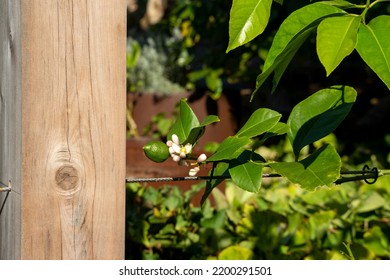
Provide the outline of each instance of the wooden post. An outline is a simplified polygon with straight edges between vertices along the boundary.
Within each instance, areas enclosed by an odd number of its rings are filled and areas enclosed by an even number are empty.
[[[0,259],[122,259],[124,254],[125,208],[125,156],[126,2],[122,0],[109,1],[101,0],[69,1],[25,0],[0,0],[0,100],[1,104],[0,121],[0,180],[5,183],[11,180],[13,189],[0,218]]]

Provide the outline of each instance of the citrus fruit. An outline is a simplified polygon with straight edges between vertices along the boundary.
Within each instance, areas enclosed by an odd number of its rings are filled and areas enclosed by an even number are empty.
[[[162,162],[166,160],[170,155],[169,150],[166,144],[160,141],[149,141],[143,148],[145,155],[151,160],[155,162]]]

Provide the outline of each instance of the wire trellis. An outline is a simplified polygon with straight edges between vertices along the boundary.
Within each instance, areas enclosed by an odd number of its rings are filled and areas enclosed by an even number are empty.
[[[390,175],[390,170],[379,170],[375,167],[371,169],[366,165],[365,165],[362,170],[342,171],[340,173],[340,178],[335,181],[335,184],[341,184],[347,182],[364,180],[368,184],[374,184],[379,177],[386,175]],[[212,180],[215,179],[228,179],[232,178],[228,175],[218,176],[213,176],[194,176],[172,177],[144,178],[126,178],[126,183],[133,183],[156,182],[182,181]],[[278,178],[283,177],[279,174],[273,173],[267,173],[262,175],[262,178]]]
[[[340,178],[335,181],[335,184],[341,184],[347,182],[364,180],[368,184],[374,184],[380,176],[390,175],[390,170],[379,170],[375,167],[370,169],[366,164],[362,170],[342,171],[340,173]],[[126,178],[124,182],[129,183],[159,182],[180,181],[190,181],[209,180],[218,179],[222,180],[232,178],[229,176],[213,176],[194,176],[172,177],[138,178]],[[1,203],[0,212],[0,217],[10,193],[12,189],[11,186],[11,182],[7,185],[1,182],[0,183],[0,192],[6,192],[5,197]],[[262,178],[279,178],[283,177],[279,174],[273,173],[266,173],[262,175]]]

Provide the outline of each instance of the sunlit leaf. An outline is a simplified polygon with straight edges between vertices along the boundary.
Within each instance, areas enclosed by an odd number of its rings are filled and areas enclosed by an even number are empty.
[[[171,139],[172,135],[175,134],[177,135],[181,143],[183,143],[188,137],[192,129],[196,127],[199,127],[200,124],[198,119],[186,101],[186,99],[182,99],[180,100],[179,111],[179,116],[173,125],[169,133],[168,134],[168,138]]]
[[[280,122],[278,122],[273,128],[268,131],[267,132],[264,136],[262,140],[264,141],[269,138],[275,136],[286,134],[289,130],[289,126],[287,124]]]
[[[365,62],[379,77],[386,85],[390,90],[390,31],[390,16],[386,15],[382,15],[377,17],[370,21],[368,25],[361,24],[358,34],[358,41],[356,48],[359,54]]]
[[[346,15],[339,17],[330,17],[323,20],[319,25],[317,31],[317,53],[321,62],[326,70],[327,76],[340,64],[342,60],[352,52],[356,46],[358,29],[361,21],[361,17],[353,15]]]
[[[357,209],[357,212],[360,213],[372,211],[376,209],[380,208],[386,205],[387,203],[387,201],[377,192],[371,192],[365,199],[361,201],[361,203]]]
[[[233,0],[232,8],[230,12],[229,31],[229,43],[226,52],[238,47],[250,41],[263,32],[268,23],[272,2],[272,0]]]
[[[275,36],[271,47],[268,55],[264,64],[264,71],[266,71],[274,62],[277,57],[283,52],[293,39],[294,39],[307,29],[312,27],[316,27],[323,19],[330,16],[341,15],[346,14],[346,12],[336,7],[324,4],[325,3],[314,3],[297,10],[287,17],[281,25]]]
[[[220,121],[218,117],[219,116],[212,115],[208,115],[210,116],[206,116],[206,117],[199,126],[192,128],[189,134],[186,139],[183,143],[184,144],[188,143],[195,144],[204,133],[206,129],[206,126],[216,122],[218,122]]]
[[[347,9],[354,8],[358,5],[349,2],[347,1],[340,0],[337,0],[333,1],[321,1],[321,3],[325,4],[330,5],[344,9]]]
[[[181,99],[179,106],[179,116],[173,125],[168,134],[168,139],[171,139],[172,135],[175,134],[177,135],[179,139],[181,144],[192,143],[190,144],[195,144],[205,131],[205,126],[219,121],[218,116],[210,115],[205,118],[201,124],[197,117],[185,99]]]
[[[239,187],[247,191],[252,192],[258,192],[261,186],[262,180],[262,170],[263,166],[259,164],[250,161],[243,163],[236,161],[232,161],[229,166],[229,172],[231,176],[233,182]]]
[[[224,249],[219,253],[218,258],[220,260],[248,260],[252,259],[253,254],[252,250],[249,249],[238,245],[234,245],[228,247]]]
[[[389,257],[390,255],[390,250],[387,238],[379,226],[374,226],[366,232],[363,234],[364,240],[361,244],[369,250],[380,256],[384,256]]]
[[[295,106],[290,115],[287,123],[290,128],[288,135],[289,140],[292,144],[295,155],[298,156],[303,147],[320,139],[332,132],[342,121],[346,117],[355,101],[357,93],[353,88],[346,86],[334,86],[330,88],[321,90],[313,94]]]
[[[217,161],[233,159],[234,158],[241,154],[243,150],[246,145],[250,144],[250,138],[246,137],[242,137],[230,136],[224,140],[220,145],[216,152],[206,160],[209,161]]]
[[[322,20],[328,17],[333,16],[346,14],[346,12],[336,7],[322,3],[315,3],[306,6],[294,12],[284,20],[276,34],[263,67],[263,72],[257,77],[256,84],[256,89],[252,95],[252,99],[254,95],[271,74],[275,72],[275,75],[273,85],[273,90],[275,89],[282,75],[295,54],[303,43],[315,29]]]
[[[290,181],[301,186],[304,189],[313,190],[317,187],[324,186],[329,186],[340,176],[341,161],[339,156],[334,147],[330,145],[326,145],[301,161],[295,162],[284,162],[270,163],[269,165],[279,174],[286,178]]]
[[[265,108],[261,108],[254,111],[250,117],[241,129],[237,132],[236,136],[241,137],[247,137],[251,138],[262,134],[270,130],[277,124],[281,117],[281,114],[275,111]]]

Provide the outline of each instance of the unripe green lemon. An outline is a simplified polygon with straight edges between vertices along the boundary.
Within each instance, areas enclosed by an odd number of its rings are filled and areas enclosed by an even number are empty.
[[[160,141],[149,141],[143,148],[145,155],[151,160],[155,162],[162,162],[166,160],[170,155],[168,147],[166,144]]]

